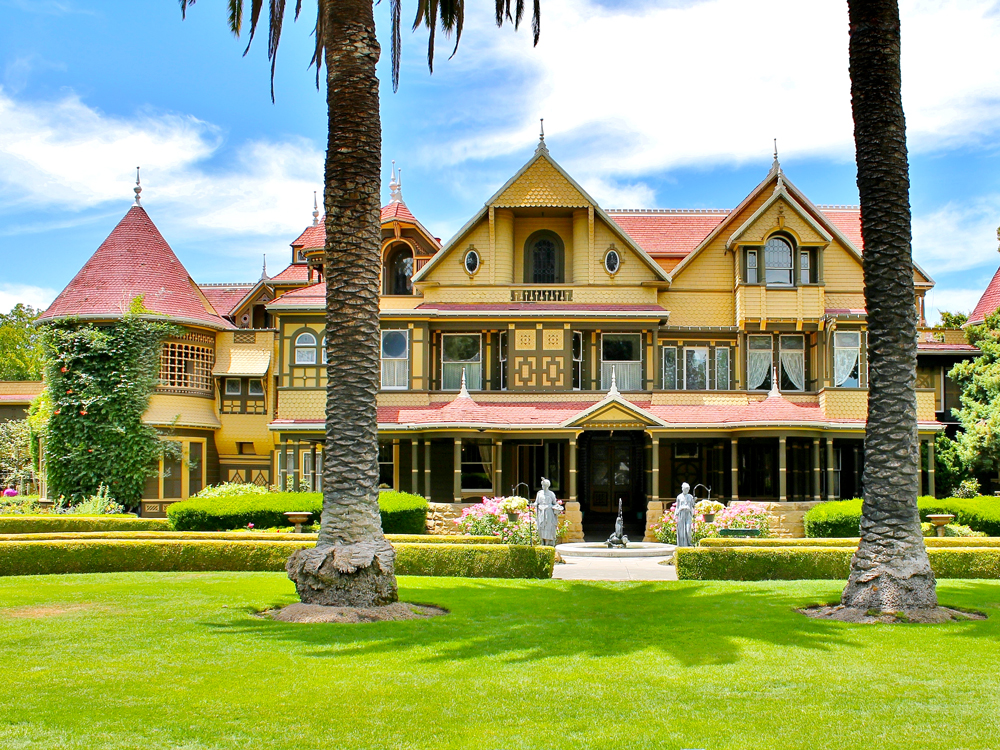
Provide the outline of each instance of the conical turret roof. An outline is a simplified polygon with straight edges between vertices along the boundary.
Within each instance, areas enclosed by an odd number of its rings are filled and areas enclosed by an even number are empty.
[[[70,317],[89,319],[119,319],[128,309],[132,300],[141,295],[146,309],[182,323],[188,323],[220,329],[233,328],[232,324],[221,317],[195,283],[143,208],[139,206],[133,206],[68,285],[42,315],[40,320],[51,320]]]

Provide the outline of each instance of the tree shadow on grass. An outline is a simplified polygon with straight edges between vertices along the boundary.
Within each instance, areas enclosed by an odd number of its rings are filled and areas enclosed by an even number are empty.
[[[862,647],[843,623],[809,619],[795,612],[793,608],[837,598],[835,592],[817,599],[815,590],[779,590],[762,583],[726,585],[633,583],[613,584],[565,580],[548,584],[509,581],[492,582],[464,579],[436,579],[433,587],[403,585],[402,598],[417,603],[431,603],[448,608],[452,614],[427,620],[357,625],[319,624],[295,625],[250,616],[244,621],[224,625],[205,623],[207,627],[230,633],[249,634],[307,646],[304,656],[354,658],[411,651],[415,660],[431,664],[495,657],[511,663],[570,657],[622,657],[649,649],[667,654],[684,666],[734,664],[753,642],[788,648],[830,650],[835,647]]]

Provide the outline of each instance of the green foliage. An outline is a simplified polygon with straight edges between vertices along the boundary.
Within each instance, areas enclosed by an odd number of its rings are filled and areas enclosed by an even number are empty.
[[[968,320],[968,314],[960,312],[954,313],[942,310],[939,314],[941,319],[939,324],[933,327],[937,329],[956,328],[961,328]]]
[[[944,526],[944,534],[945,538],[985,538],[987,535],[983,532],[975,531],[964,525],[951,523]],[[937,528],[933,523],[926,522],[921,524],[922,533],[924,537],[937,537]]]
[[[14,485],[21,493],[33,485],[35,474],[31,448],[31,432],[28,419],[0,422],[0,489]]]
[[[44,354],[41,331],[33,324],[42,311],[19,303],[8,314],[0,313],[0,381],[37,381],[42,379]]]
[[[948,374],[961,388],[961,408],[953,410],[962,427],[954,441],[939,437],[937,443],[941,457],[938,462],[947,480],[964,479],[976,474],[997,471],[1000,467],[1000,310],[988,316],[983,324],[965,329],[968,342],[980,348],[981,354],[974,359],[957,363]],[[956,484],[946,485],[952,491]]]
[[[0,575],[39,575],[43,574],[154,571],[284,571],[287,559],[296,550],[313,546],[313,540],[277,540],[104,539],[74,540],[0,541]],[[551,578],[555,550],[548,547],[525,547],[491,544],[396,544],[396,575],[424,575],[481,578]]]
[[[0,516],[0,534],[25,534],[66,532],[125,531],[165,531],[170,529],[166,519],[148,519],[131,516],[90,516],[49,514],[34,516]]]
[[[856,549],[860,541],[858,537],[844,538],[783,538],[765,539],[743,538],[711,538],[703,540],[699,543],[699,547],[838,547]],[[934,537],[925,537],[924,542],[926,547],[1000,547],[1000,537],[977,536],[973,537]]]
[[[981,495],[980,488],[980,484],[977,479],[972,478],[961,481],[951,495],[956,498],[973,498]]]
[[[938,499],[928,496],[917,499],[921,521],[926,521],[929,514],[953,514],[957,523],[991,536],[1000,536],[1000,498],[986,496],[968,499],[958,498]],[[807,512],[804,519],[806,537],[857,537],[859,533],[862,499],[827,502],[814,507]]]
[[[166,449],[156,430],[141,421],[158,380],[160,348],[164,339],[180,333],[175,326],[129,314],[112,325],[81,324],[73,321],[46,325],[43,338],[46,351],[46,378],[52,409],[45,431],[48,487],[52,496],[65,496],[72,504],[94,494],[102,483],[108,485],[112,497],[126,507],[138,507],[150,468]]]
[[[208,498],[197,497],[170,505],[166,511],[172,528],[179,531],[222,531],[245,528],[251,523],[256,528],[286,527],[292,525],[283,513],[293,511],[312,512],[314,519],[320,519],[322,511],[322,494],[285,492]],[[384,534],[417,534],[425,531],[428,503],[422,497],[399,492],[380,492],[379,501]]]
[[[21,533],[0,533],[0,541],[53,540],[63,539],[79,541],[89,539],[151,539],[166,540],[171,539],[257,541],[303,541],[315,543],[318,535],[314,533],[292,534],[287,532],[262,533],[257,531],[249,532],[244,530],[217,532],[155,530],[112,530],[110,531],[60,531],[25,534]],[[497,544],[501,542],[495,537],[469,537],[417,535],[396,535],[390,534],[385,537],[392,545],[405,544]],[[151,519],[158,522],[165,519]]]
[[[196,494],[195,497],[200,498],[224,498],[267,495],[270,491],[269,488],[251,483],[222,483],[217,485],[213,485],[206,487]]]
[[[729,580],[752,581],[771,580],[846,579],[850,571],[850,564],[854,549],[849,546],[779,546],[703,547],[678,549],[676,555],[676,568],[679,580]],[[927,553],[936,578],[1000,579],[1000,547],[956,548],[929,547]]]

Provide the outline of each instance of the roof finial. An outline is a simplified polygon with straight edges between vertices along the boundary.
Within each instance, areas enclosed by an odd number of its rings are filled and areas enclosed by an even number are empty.
[[[136,171],[137,169],[136,185],[133,189],[135,194],[135,205],[141,207],[140,195],[142,191],[139,174],[140,167],[137,166]]]
[[[612,366],[611,383],[610,388],[608,392],[607,397],[616,397],[620,396],[620,392],[617,386],[616,381],[616,369]]]
[[[460,391],[457,398],[467,398],[472,399],[467,389],[466,380],[466,371],[464,367],[462,369],[461,384]]]
[[[775,137],[774,142],[774,150],[773,157],[772,170],[778,171],[782,170],[781,169],[778,156],[777,141]]]
[[[319,226],[319,216],[317,196],[317,191],[314,191],[314,206],[312,214],[313,218],[313,226]]]
[[[266,254],[267,253],[263,254],[263,259],[262,272],[260,280],[263,281],[270,279],[266,271]]]
[[[772,383],[768,394],[768,398],[777,397],[781,396],[778,378],[777,369],[776,367],[772,367]]]
[[[401,191],[401,168],[397,177],[395,162],[393,159],[392,163],[392,167],[390,185],[390,203],[402,203],[403,201]]]
[[[544,136],[544,118],[540,118],[540,128],[539,143],[536,149],[536,152],[547,152],[547,147],[545,143]]]

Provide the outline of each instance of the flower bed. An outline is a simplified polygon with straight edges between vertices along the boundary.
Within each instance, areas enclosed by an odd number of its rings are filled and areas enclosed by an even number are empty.
[[[759,529],[761,538],[770,536],[770,516],[764,506],[754,503],[735,503],[726,507],[712,501],[701,501],[696,506],[696,512],[693,522],[692,543],[697,544],[703,539],[717,536],[722,529],[736,528],[743,529]],[[676,545],[677,537],[675,512],[672,508],[665,511],[662,517],[650,527],[658,542]],[[704,514],[716,510],[714,518],[711,522],[705,521]],[[701,505],[707,502],[712,502],[713,506]],[[717,510],[715,506],[721,506],[721,510]]]
[[[522,545],[539,544],[539,539],[534,518],[529,508],[527,498],[512,496],[510,497],[484,497],[481,503],[463,509],[462,514],[455,522],[463,534],[496,537],[504,544]],[[569,526],[568,521],[560,518],[557,531],[559,537],[564,536]]]

